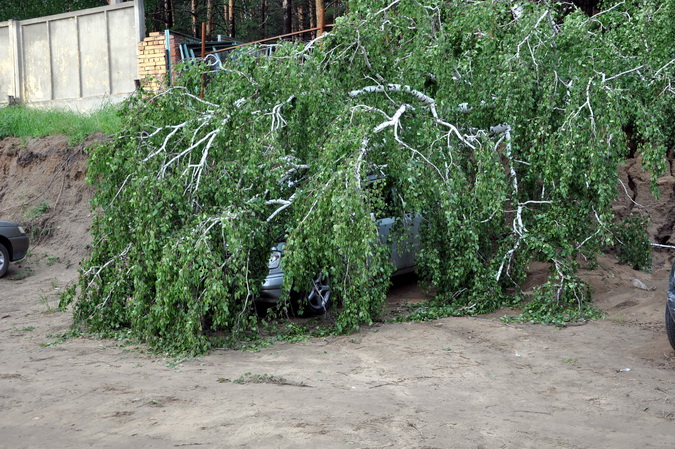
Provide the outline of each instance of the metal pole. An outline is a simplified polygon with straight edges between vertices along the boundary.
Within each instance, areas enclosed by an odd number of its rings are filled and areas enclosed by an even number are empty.
[[[207,52],[207,54],[214,54],[231,50],[238,48],[257,44],[272,41],[283,38],[302,34],[319,30],[320,29],[315,27],[294,32],[286,34],[259,40],[236,45],[218,50]],[[334,24],[328,24],[323,27],[330,27],[334,26]]]
[[[169,30],[165,28],[165,54],[166,70],[168,75],[167,82],[167,86],[172,86],[172,65],[171,42],[171,35]]]

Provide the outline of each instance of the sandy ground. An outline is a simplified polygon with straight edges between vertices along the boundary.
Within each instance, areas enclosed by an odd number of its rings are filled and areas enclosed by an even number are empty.
[[[54,206],[40,224],[51,229],[51,237],[35,245],[29,259],[12,267],[0,284],[0,448],[156,447],[295,448],[675,448],[675,353],[667,342],[663,323],[667,277],[673,254],[656,252],[652,274],[637,273],[608,256],[600,258],[600,267],[583,275],[594,286],[596,304],[608,313],[605,319],[565,328],[502,323],[496,318],[507,311],[480,318],[448,318],[426,323],[388,323],[366,328],[355,334],[296,343],[279,343],[254,353],[219,349],[203,357],[179,361],[148,353],[143,346],[91,338],[59,339],[70,325],[70,313],[56,310],[58,293],[76,276],[77,264],[88,246],[86,214],[74,212],[87,190],[75,180],[82,168],[75,152],[67,167],[55,162],[45,169],[47,180],[11,188],[18,196],[8,204],[6,179],[19,168],[3,161],[17,144],[19,156],[31,148],[17,142],[0,146],[0,150],[0,215],[18,220],[20,213],[7,207],[24,197],[23,210],[43,200]],[[391,308],[424,298],[413,279],[392,288],[387,304]],[[636,287],[635,278],[646,284],[647,290]],[[49,192],[34,200],[38,190]],[[75,223],[66,227],[63,216]]]

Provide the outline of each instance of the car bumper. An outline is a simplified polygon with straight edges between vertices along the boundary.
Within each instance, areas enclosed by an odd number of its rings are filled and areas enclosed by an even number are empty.
[[[281,295],[284,277],[283,272],[278,268],[276,269],[272,269],[265,279],[261,288],[259,301],[264,302],[276,302],[280,299]]]
[[[29,238],[25,235],[9,238],[12,248],[12,253],[10,256],[11,262],[17,261],[24,258],[26,256],[29,246]]]

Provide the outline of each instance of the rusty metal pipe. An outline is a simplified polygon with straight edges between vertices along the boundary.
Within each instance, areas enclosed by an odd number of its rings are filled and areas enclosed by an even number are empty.
[[[212,54],[223,52],[242,47],[272,41],[278,39],[284,38],[315,31],[319,30],[319,27],[312,28],[285,34],[277,36],[259,40],[245,43],[206,53],[207,55]],[[335,24],[326,24],[323,28],[329,27],[333,27]]]

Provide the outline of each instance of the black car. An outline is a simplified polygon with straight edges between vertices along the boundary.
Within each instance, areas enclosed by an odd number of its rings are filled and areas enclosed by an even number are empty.
[[[29,239],[24,230],[21,226],[15,223],[0,220],[0,277],[4,276],[8,269],[9,263],[22,259],[26,256],[29,246]]]
[[[670,272],[668,289],[666,302],[665,321],[666,332],[671,345],[675,350],[675,262]]]

